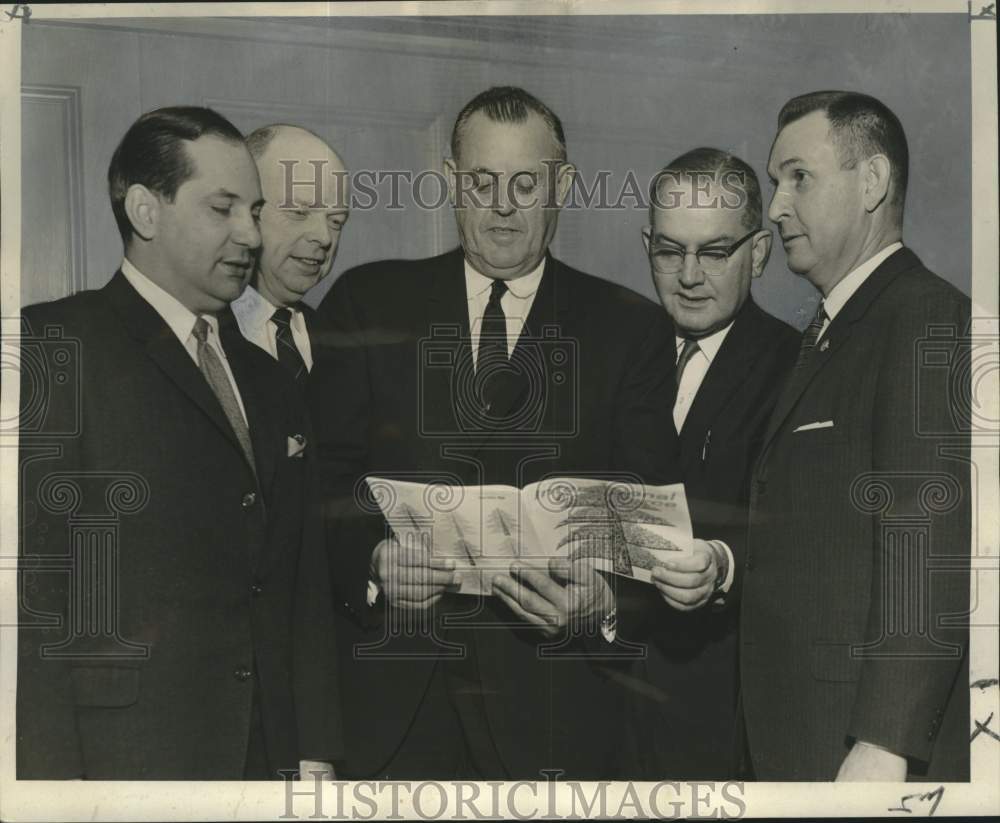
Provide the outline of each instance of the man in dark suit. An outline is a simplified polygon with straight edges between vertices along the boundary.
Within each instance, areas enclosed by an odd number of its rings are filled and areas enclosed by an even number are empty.
[[[659,566],[653,571],[654,591],[629,587],[637,602],[628,607],[640,617],[632,638],[646,644],[648,653],[631,672],[644,687],[631,690],[630,721],[639,778],[724,779],[733,774],[736,732],[736,610],[721,603],[730,587],[734,570],[733,555],[740,556],[746,537],[749,474],[773,405],[799,348],[797,331],[758,308],[750,295],[751,282],[762,274],[771,248],[771,232],[761,227],[762,201],[755,171],[741,159],[716,149],[699,147],[675,159],[658,174],[651,188],[650,226],[643,233],[659,298],[676,328],[678,393],[672,412],[680,443],[680,469],[697,537],[707,538],[724,556],[710,590],[691,586],[675,572]],[[665,603],[649,602],[659,593]],[[620,599],[619,613],[627,608]]]
[[[243,335],[280,362],[299,385],[303,385],[313,363],[310,330],[314,312],[302,301],[306,294],[331,271],[342,231],[349,216],[347,174],[341,158],[321,138],[304,128],[286,124],[274,124],[258,128],[247,137],[247,146],[256,162],[265,201],[260,213],[261,250],[250,284],[231,306]]]
[[[131,126],[113,155],[108,174],[112,205],[125,245],[125,259],[106,287],[24,310],[21,489],[23,526],[17,705],[17,769],[21,779],[277,779],[281,769],[317,768],[329,774],[329,761],[342,754],[328,568],[322,547],[305,410],[289,379],[273,360],[241,338],[227,305],[244,289],[260,239],[257,223],[261,199],[256,169],[237,129],[209,108],[176,107],[146,113]]]
[[[454,595],[454,563],[431,549],[405,548],[393,539],[381,514],[360,494],[366,474],[456,485],[504,484],[522,487],[547,475],[616,475],[656,483],[670,470],[675,444],[669,417],[673,395],[671,326],[658,306],[625,289],[574,270],[547,253],[572,179],[561,122],[548,107],[520,88],[492,88],[473,99],[457,117],[447,169],[463,248],[427,260],[373,262],[340,277],[318,311],[326,327],[310,384],[313,416],[320,434],[331,552],[338,566],[342,607],[356,622],[344,681],[350,774],[385,777],[518,777],[538,780],[548,767],[573,777],[611,777],[618,769],[619,702],[585,645],[612,617],[611,585],[583,562],[551,574],[521,563],[493,579],[493,597]]]
[[[803,339],[800,355],[772,416],[752,478],[750,538],[745,560],[741,636],[742,700],[750,758],[758,780],[904,780],[908,775],[937,780],[968,780],[967,612],[969,600],[970,506],[969,419],[962,403],[970,305],[967,297],[926,269],[901,240],[909,154],[899,119],[879,100],[853,92],[818,92],[791,99],[781,111],[767,170],[776,187],[768,215],[778,224],[790,268],[816,286],[824,297]]]

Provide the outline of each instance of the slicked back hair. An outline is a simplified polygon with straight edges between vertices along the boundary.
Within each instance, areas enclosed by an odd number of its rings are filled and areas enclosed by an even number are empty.
[[[160,108],[141,115],[128,130],[115,150],[108,168],[108,185],[112,208],[118,228],[126,247],[135,232],[125,210],[125,198],[131,185],[140,184],[172,203],[179,187],[195,173],[194,165],[184,145],[184,141],[193,141],[210,134],[235,144],[243,144],[243,138],[239,130],[223,116],[209,108],[186,106]]]
[[[557,151],[556,159],[564,161],[566,157],[566,144],[562,124],[559,118],[550,108],[537,98],[522,88],[510,86],[497,86],[484,91],[469,101],[459,114],[454,125],[451,138],[451,152],[454,159],[458,159],[462,136],[468,121],[474,114],[481,112],[494,122],[509,123],[524,123],[532,113],[541,117],[549,128]]]
[[[683,154],[666,165],[653,179],[650,192],[651,211],[650,218],[652,223],[654,208],[661,202],[658,196],[659,186],[667,179],[677,182],[687,179],[697,186],[699,180],[710,179],[742,202],[734,207],[742,208],[741,220],[748,230],[760,229],[762,219],[762,197],[758,179],[752,167],[740,158],[720,149],[708,147],[699,147]],[[733,202],[728,198],[723,198],[723,204]]]
[[[871,96],[855,92],[841,91],[817,91],[792,98],[782,108],[778,117],[778,130],[815,111],[825,112],[831,126],[831,136],[838,148],[844,168],[853,168],[860,161],[877,154],[886,155],[891,167],[891,183],[890,204],[901,211],[904,204],[908,180],[909,152],[904,130],[898,118],[885,104]]]

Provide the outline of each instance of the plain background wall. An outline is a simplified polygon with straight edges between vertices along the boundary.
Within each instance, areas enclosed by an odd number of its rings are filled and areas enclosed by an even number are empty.
[[[338,149],[351,169],[440,169],[455,115],[466,101],[489,85],[521,85],[547,102],[564,121],[570,157],[589,185],[600,170],[610,171],[609,190],[616,194],[630,170],[643,187],[662,164],[698,144],[728,149],[747,160],[760,174],[766,207],[771,191],[764,171],[779,108],[790,96],[824,88],[856,89],[879,97],[899,115],[910,141],[911,165],[904,237],[928,265],[968,294],[970,286],[970,75],[968,18],[964,15],[678,16],[575,16],[447,18],[369,18],[39,21],[23,28],[23,301],[32,302],[103,285],[120,262],[121,246],[106,195],[106,168],[116,142],[142,111],[178,103],[212,105],[245,130],[273,121],[297,122],[316,130]],[[568,263],[655,297],[639,233],[648,215],[627,197],[624,210],[565,210],[552,250]],[[351,215],[331,277],[309,296],[316,303],[338,274],[354,264],[384,257],[420,257],[442,251],[458,243],[450,209],[379,208]],[[765,276],[754,284],[754,295],[765,308],[802,328],[819,298],[809,285],[787,271],[781,243],[776,243]]]

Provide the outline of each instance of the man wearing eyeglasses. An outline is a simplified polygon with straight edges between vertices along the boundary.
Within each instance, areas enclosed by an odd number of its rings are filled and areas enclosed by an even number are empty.
[[[633,691],[632,751],[644,778],[719,779],[730,777],[734,767],[736,716],[736,609],[722,607],[736,570],[733,560],[745,539],[749,472],[776,396],[796,357],[799,335],[794,329],[761,310],[750,296],[751,282],[763,272],[771,248],[771,231],[761,228],[762,200],[755,171],[740,159],[714,148],[697,148],[675,159],[658,174],[651,187],[650,226],[642,231],[659,299],[675,323],[678,391],[672,415],[680,440],[680,471],[687,493],[696,535],[695,553],[689,562],[653,569],[653,580],[663,603],[630,586],[629,615],[645,614],[646,624],[638,626],[623,612],[620,631],[629,639],[646,643],[649,653],[636,672],[651,688]],[[619,612],[627,611],[620,597]]]

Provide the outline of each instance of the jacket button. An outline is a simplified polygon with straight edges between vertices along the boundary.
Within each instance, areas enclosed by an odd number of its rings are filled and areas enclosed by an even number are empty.
[[[252,672],[248,669],[244,667],[240,667],[235,670],[233,674],[235,679],[241,682],[245,682],[251,678]]]
[[[252,507],[256,500],[256,493],[251,491],[243,495],[241,502],[241,504],[244,509],[248,509]]]
[[[262,587],[259,583],[255,583],[250,586],[251,593],[255,596],[260,595],[263,591]]]

